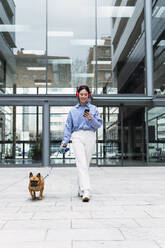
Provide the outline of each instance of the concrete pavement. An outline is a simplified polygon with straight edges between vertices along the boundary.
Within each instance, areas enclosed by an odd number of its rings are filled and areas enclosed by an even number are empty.
[[[47,168],[0,168],[0,247],[5,248],[109,248],[165,248],[165,167],[107,167],[103,168],[94,167],[90,168],[91,181],[92,185],[92,197],[90,202],[84,203],[77,196],[77,172],[76,168],[54,168],[52,173],[45,181],[44,199],[40,201],[38,200],[32,201],[28,191],[29,173],[31,170],[34,174],[39,172],[43,175],[47,174]]]

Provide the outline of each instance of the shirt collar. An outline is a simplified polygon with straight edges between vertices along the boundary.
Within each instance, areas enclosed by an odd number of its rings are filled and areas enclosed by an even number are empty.
[[[75,107],[78,108],[81,106],[82,106],[79,102]],[[86,105],[83,106],[86,106],[89,108],[89,104],[90,105],[88,101]]]

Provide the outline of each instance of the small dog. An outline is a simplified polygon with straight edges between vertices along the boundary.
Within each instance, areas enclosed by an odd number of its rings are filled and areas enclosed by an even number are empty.
[[[37,199],[36,198],[36,191],[40,191],[40,193],[38,199],[41,200],[42,200],[42,196],[44,188],[44,180],[43,175],[42,177],[40,173],[39,173],[35,176],[34,177],[32,172],[30,172],[29,177],[30,178],[29,185],[29,191],[33,200]]]

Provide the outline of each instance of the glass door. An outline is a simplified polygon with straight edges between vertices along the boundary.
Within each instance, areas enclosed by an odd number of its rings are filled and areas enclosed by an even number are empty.
[[[149,162],[155,164],[155,163],[159,164],[160,163],[164,164],[165,160],[165,114],[164,107],[154,107],[148,111],[148,125],[149,143]]]
[[[115,106],[108,106],[100,108],[100,114],[103,120],[103,124],[102,129],[99,130],[98,139],[98,165],[105,166],[113,166],[124,165],[128,166],[137,165],[144,165],[146,158],[146,148],[145,115],[145,108],[136,106],[132,107],[128,106],[126,107],[120,106],[121,107]]]
[[[71,139],[67,147],[70,149],[67,153],[63,154],[59,154],[58,151],[59,148],[62,141],[63,136],[64,132],[64,129],[68,114],[72,106],[68,106],[68,107],[61,106],[55,107],[56,106],[51,106],[50,109],[50,162],[51,166],[65,165],[66,166],[75,165],[75,157],[72,145],[72,141]],[[91,164],[96,164],[96,162],[97,150],[95,146],[95,150],[92,157]]]
[[[58,150],[62,141],[63,136],[64,132],[64,128],[67,118],[69,111],[71,108],[71,106],[67,107],[60,106],[60,107],[51,106],[50,109],[50,162],[51,166],[57,166],[58,164],[62,165],[70,164],[68,165],[73,164],[75,163],[75,159],[72,147],[72,145],[71,141],[69,142],[68,147],[70,150],[65,154],[60,154],[59,155]]]
[[[122,154],[121,145],[121,117],[119,109],[119,107],[101,107],[103,108],[99,108],[100,116],[102,117],[103,123],[102,127],[98,130],[98,165],[106,166],[107,165],[120,165],[121,163]]]
[[[128,106],[129,107],[123,107],[123,165],[131,165],[129,166],[138,165],[144,165],[144,164],[146,160],[146,134],[145,129],[146,131],[145,124],[145,108],[143,107],[136,106],[132,107]]]

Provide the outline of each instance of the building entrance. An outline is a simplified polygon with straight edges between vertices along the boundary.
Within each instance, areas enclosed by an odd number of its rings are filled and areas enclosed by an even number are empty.
[[[128,166],[137,165],[141,165],[145,163],[146,159],[146,148],[145,139],[146,135],[145,128],[146,130],[145,121],[145,108],[136,106],[132,107],[126,106],[122,106],[118,107],[103,107],[103,135],[98,140],[98,165],[102,165],[104,166],[108,165],[112,166],[119,165],[124,165]]]
[[[100,115],[103,121],[102,127],[97,131],[96,136],[96,142],[95,151],[93,155],[91,163],[94,165],[103,166],[108,166],[137,165],[144,164],[146,160],[145,133],[145,111],[144,107],[137,107],[109,106],[98,107]],[[56,159],[57,152],[62,140],[63,135],[64,127],[68,113],[71,107],[59,107],[51,106],[50,109],[50,162],[52,166],[65,165],[75,165],[75,159],[74,152],[72,146],[72,141],[69,142],[68,146],[70,150],[66,155],[59,154]]]

